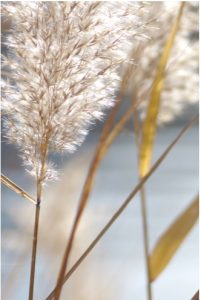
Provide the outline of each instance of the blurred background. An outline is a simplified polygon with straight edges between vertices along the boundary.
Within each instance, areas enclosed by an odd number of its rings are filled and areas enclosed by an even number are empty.
[[[133,200],[95,248],[65,284],[62,295],[62,299],[75,300],[117,300],[146,299],[146,279],[141,212],[139,193]],[[64,249],[76,211],[82,189],[101,131],[103,124],[98,122],[93,127],[84,143],[75,154],[59,156],[53,154],[52,159],[61,171],[61,176],[59,181],[51,183],[46,187],[42,203],[36,271],[35,299],[40,300],[45,299],[55,285]],[[137,161],[137,150],[133,130],[133,124],[131,120],[115,141],[100,164],[86,210],[81,221],[68,267],[72,266],[137,184],[138,180]],[[150,245],[150,252],[160,236],[177,217],[191,202],[198,191],[198,126],[196,125],[184,135],[161,165],[145,185],[147,200],[148,222]],[[13,299],[18,300],[27,299],[28,294],[34,214],[34,205],[17,195],[2,184],[1,222],[2,226],[2,299],[9,300]],[[170,263],[153,284],[153,300],[175,300],[179,299],[188,300],[194,295],[198,288],[198,224],[196,224]],[[172,120],[159,126],[154,146],[153,163],[158,158],[183,127],[198,111],[198,98],[194,101],[187,101],[180,111]],[[35,197],[36,190],[34,180],[25,172],[17,149],[2,137],[2,173]],[[125,97],[118,116],[122,116],[130,104],[132,84]],[[194,57],[193,61],[198,69],[198,57]],[[198,9],[194,9],[195,19],[198,14]],[[189,40],[195,40],[195,36],[191,36]],[[192,88],[198,90],[198,84]],[[6,46],[1,49],[6,53]]]

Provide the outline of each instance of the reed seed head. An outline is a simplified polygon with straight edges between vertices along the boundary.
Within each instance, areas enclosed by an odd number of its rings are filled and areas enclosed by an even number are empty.
[[[12,20],[12,28],[7,40],[7,45],[9,49],[9,55],[4,58],[3,65],[8,68],[11,73],[11,78],[7,80],[3,90],[4,98],[2,105],[6,118],[5,122],[7,138],[19,146],[24,162],[32,174],[44,181],[57,177],[52,163],[45,163],[48,153],[52,151],[65,151],[72,152],[83,142],[91,123],[102,118],[104,109],[112,106],[115,92],[117,90],[120,79],[118,72],[121,62],[129,62],[128,53],[131,45],[130,38],[137,40],[146,38],[146,26],[145,22],[149,4],[142,2],[80,1],[30,2],[5,2],[2,6],[3,14]]]

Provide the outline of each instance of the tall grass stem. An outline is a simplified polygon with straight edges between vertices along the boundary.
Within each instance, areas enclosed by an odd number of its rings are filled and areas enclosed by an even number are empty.
[[[29,294],[29,300],[33,300],[34,288],[35,274],[36,258],[37,250],[38,232],[39,224],[40,210],[40,206],[41,198],[37,198],[37,202],[35,210],[35,215],[34,228],[33,237],[32,250],[31,267],[30,277]]]

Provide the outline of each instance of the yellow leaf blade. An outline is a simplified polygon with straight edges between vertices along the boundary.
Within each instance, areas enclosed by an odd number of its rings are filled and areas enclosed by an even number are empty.
[[[164,84],[165,71],[172,47],[173,47],[175,38],[177,33],[184,6],[184,2],[182,2],[179,11],[178,15],[174,24],[173,25],[167,40],[160,59],[155,78],[153,82],[152,90],[151,91],[150,100],[148,105],[146,119],[145,119],[142,131],[142,139],[140,147],[139,164],[139,168],[141,177],[145,176],[149,169],[151,160],[154,138],[156,133],[157,121],[157,117],[159,112],[160,104],[160,98],[161,94]]]
[[[197,196],[195,200],[191,204],[175,221],[166,231],[160,238],[157,243],[150,256],[149,262],[150,264],[151,281],[153,282],[166,267],[188,234],[198,218],[199,212],[199,197]]]

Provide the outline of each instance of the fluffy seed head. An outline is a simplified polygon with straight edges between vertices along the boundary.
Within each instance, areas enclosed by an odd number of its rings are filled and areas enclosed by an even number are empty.
[[[9,49],[9,55],[4,60],[4,64],[11,71],[11,79],[7,81],[3,90],[4,98],[2,107],[7,117],[5,122],[7,138],[19,146],[25,163],[33,174],[42,181],[56,177],[52,164],[44,163],[50,151],[64,151],[73,152],[77,146],[82,143],[90,125],[96,119],[101,119],[104,108],[112,106],[115,91],[118,87],[119,79],[118,70],[121,63],[127,61],[127,56],[130,46],[129,38],[136,40],[146,38],[145,25],[143,21],[146,17],[148,4],[141,2],[81,1],[59,2],[30,2],[5,2],[2,8],[4,15],[11,18],[13,24],[13,28],[7,40],[7,45]]]

